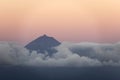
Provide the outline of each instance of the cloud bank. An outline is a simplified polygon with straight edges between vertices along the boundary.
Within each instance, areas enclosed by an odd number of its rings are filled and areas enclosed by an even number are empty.
[[[55,48],[58,52],[50,56],[46,53],[47,54],[40,53],[36,53],[38,52],[34,51],[30,53],[29,50],[26,49],[22,46],[16,43],[12,42],[2,42],[1,40],[0,45],[0,65],[12,65],[29,66],[38,66],[43,67],[41,66],[56,67],[86,67],[103,66],[120,66],[120,43],[111,44],[107,44],[91,43],[72,43],[64,42],[59,46]]]

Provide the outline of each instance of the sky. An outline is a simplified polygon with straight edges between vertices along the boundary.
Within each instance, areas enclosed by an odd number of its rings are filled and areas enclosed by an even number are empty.
[[[23,44],[25,44],[40,36],[44,34],[47,34],[48,36],[52,36],[61,41],[80,42],[101,42],[108,43],[119,42],[120,40],[120,35],[119,37],[120,31],[120,1],[118,0],[0,0],[0,41],[17,41]]]

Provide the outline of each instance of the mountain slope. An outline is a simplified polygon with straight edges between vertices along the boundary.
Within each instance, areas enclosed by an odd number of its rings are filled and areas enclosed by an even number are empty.
[[[56,52],[56,50],[52,48],[58,46],[61,44],[61,43],[52,37],[46,36],[48,35],[44,35],[40,37],[31,42],[24,47],[28,49],[31,51],[35,50],[36,51],[39,53],[43,53],[48,52],[48,54],[51,54]]]

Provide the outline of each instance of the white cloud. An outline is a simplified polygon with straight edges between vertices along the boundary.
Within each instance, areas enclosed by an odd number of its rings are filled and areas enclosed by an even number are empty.
[[[63,66],[74,67],[78,67],[91,66],[89,67],[96,66],[106,66],[104,65],[111,66],[120,66],[120,45],[119,43],[113,44],[107,44],[89,43],[66,43],[66,42],[61,44],[61,45],[55,48],[59,51],[51,56],[48,56],[46,52],[46,54],[39,53],[39,54],[35,51],[34,51],[31,53],[29,53],[29,51],[20,45],[16,43],[10,42],[0,42],[0,65],[16,65],[33,66],[60,66],[58,67]]]

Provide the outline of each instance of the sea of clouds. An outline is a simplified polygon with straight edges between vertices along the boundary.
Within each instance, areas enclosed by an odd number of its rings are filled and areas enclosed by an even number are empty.
[[[88,42],[82,43],[74,43],[64,42],[59,46],[54,48],[59,52],[53,54],[52,56],[49,56],[47,52],[45,54],[41,53],[36,53],[38,52],[34,51],[30,53],[29,50],[28,50],[19,44],[18,43],[10,42],[1,41],[0,44],[0,65],[5,65],[22,66],[36,66],[43,67],[41,66],[52,67],[86,67],[103,66],[120,66],[120,43],[108,44],[92,43]]]

